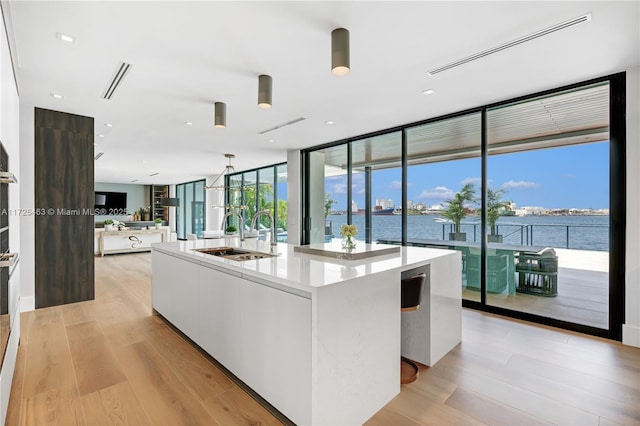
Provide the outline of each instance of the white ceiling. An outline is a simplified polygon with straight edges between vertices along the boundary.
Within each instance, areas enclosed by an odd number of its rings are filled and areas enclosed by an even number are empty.
[[[95,117],[96,150],[105,154],[95,162],[96,182],[163,184],[186,182],[219,173],[227,163],[223,153],[233,153],[236,171],[287,161],[285,151],[322,144],[637,67],[640,63],[640,10],[638,1],[446,2],[351,1],[323,2],[111,1],[107,2],[3,1],[22,106],[34,106]],[[593,19],[430,77],[426,71],[587,13],[591,13]],[[330,73],[330,32],[340,26],[350,30],[351,74],[340,78]],[[257,107],[257,78],[260,73],[273,76],[273,108],[265,111]],[[134,65],[111,100],[100,98],[120,61]],[[213,128],[213,102],[227,103],[227,128]],[[257,133],[300,117],[307,120],[261,135]],[[58,32],[76,37],[72,45],[56,38]],[[435,89],[434,95],[423,95],[425,89]],[[50,93],[62,94],[64,99],[54,99]]]

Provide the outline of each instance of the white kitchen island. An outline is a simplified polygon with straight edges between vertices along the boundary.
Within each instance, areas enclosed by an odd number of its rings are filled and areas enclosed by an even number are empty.
[[[426,365],[432,365],[461,341],[461,259],[458,251],[402,246],[398,252],[357,260],[328,257],[294,251],[294,246],[280,243],[272,249],[267,242],[250,239],[240,243],[237,238],[156,243],[152,247],[152,289],[153,308],[256,392],[296,424],[305,425],[362,424],[400,392],[400,353]],[[419,311],[400,314],[400,282],[402,275],[425,271],[428,277]],[[275,257],[241,261],[200,253],[197,249],[220,246],[240,246],[245,249],[276,253]],[[359,241],[358,250],[368,250],[381,245],[368,246]]]

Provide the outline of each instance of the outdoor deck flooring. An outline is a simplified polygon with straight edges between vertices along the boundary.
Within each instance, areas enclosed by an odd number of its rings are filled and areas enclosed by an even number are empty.
[[[592,252],[576,250],[556,249],[559,259],[557,286],[558,294],[554,297],[546,297],[537,295],[518,293],[510,296],[507,291],[497,294],[488,294],[487,303],[490,305],[595,327],[604,329],[608,329],[609,282],[608,265],[608,252]],[[463,298],[476,301],[480,301],[480,292],[463,288]]]

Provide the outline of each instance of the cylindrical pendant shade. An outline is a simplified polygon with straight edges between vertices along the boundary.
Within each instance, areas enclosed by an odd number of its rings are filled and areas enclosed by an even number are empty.
[[[343,28],[337,28],[332,31],[331,47],[332,61],[332,73],[335,75],[345,75],[349,73],[350,69],[350,56],[349,35],[349,31]]]
[[[272,107],[272,77],[268,75],[259,75],[258,100],[258,106],[261,108],[268,109]]]
[[[161,198],[160,201],[161,206],[166,207],[179,207],[179,203],[180,199],[178,198]]]
[[[226,104],[221,102],[215,102],[214,107],[214,127],[221,128],[226,128]]]

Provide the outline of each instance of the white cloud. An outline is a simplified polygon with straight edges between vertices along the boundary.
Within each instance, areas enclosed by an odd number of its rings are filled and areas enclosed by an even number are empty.
[[[511,180],[502,184],[501,188],[505,190],[516,189],[528,189],[539,188],[541,185],[537,183],[533,182],[525,181],[515,181]]]
[[[463,186],[469,183],[479,186],[481,185],[481,178],[479,177],[475,177],[471,178],[468,178],[464,179],[461,183]]]
[[[333,185],[331,193],[334,194],[346,194],[347,192],[347,185],[343,183],[338,183]]]
[[[419,196],[418,198],[425,199],[439,199],[443,200],[452,198],[454,195],[454,191],[450,189],[445,186],[438,186],[438,187],[431,189],[424,190]]]
[[[394,190],[401,190],[402,188],[402,182],[400,181],[395,180],[391,182],[388,188]]]

